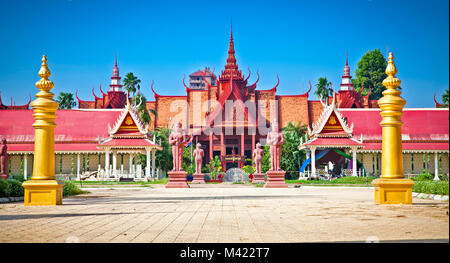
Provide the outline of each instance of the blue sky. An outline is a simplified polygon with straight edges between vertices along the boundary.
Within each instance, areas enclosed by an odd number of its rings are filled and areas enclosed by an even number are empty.
[[[270,89],[276,84],[276,74],[280,79],[278,94],[298,94],[307,91],[309,79],[314,85],[319,77],[326,76],[337,90],[344,66],[346,49],[349,54],[349,64],[353,76],[357,63],[366,51],[378,48],[385,54],[387,45],[394,55],[399,77],[402,81],[402,95],[407,101],[407,107],[434,107],[433,92],[439,98],[449,85],[449,3],[445,0],[407,0],[298,1],[201,1],[87,1],[80,0],[20,1],[0,1],[0,47],[2,51],[0,67],[0,90],[4,103],[9,105],[11,95],[17,104],[27,103],[29,94],[34,97],[42,55],[46,54],[52,75],[50,79],[56,84],[53,93],[79,91],[79,98],[86,100],[94,100],[90,90],[95,86],[97,95],[100,82],[106,93],[114,64],[114,56],[117,51],[121,77],[131,71],[141,79],[142,91],[148,99],[153,100],[150,83],[155,80],[155,89],[159,94],[176,95],[186,95],[182,84],[183,74],[187,75],[206,66],[215,67],[217,73],[224,68],[227,53],[231,18],[232,19],[237,63],[246,75],[248,66],[253,72],[250,83],[257,79],[254,73],[257,69],[261,76],[257,89]]]

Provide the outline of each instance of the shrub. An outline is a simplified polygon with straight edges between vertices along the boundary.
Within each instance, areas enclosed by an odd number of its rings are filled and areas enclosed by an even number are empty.
[[[0,179],[0,197],[9,197],[11,192],[10,185],[7,180]]]
[[[87,193],[87,192],[82,190],[74,183],[70,181],[66,181],[64,186],[63,189],[63,196],[66,196],[75,195]]]
[[[24,189],[22,186],[22,182],[18,180],[8,180],[8,182],[10,185],[10,192],[9,196],[13,197],[17,197],[24,196]]]
[[[413,192],[431,194],[445,195],[449,195],[449,186],[448,182],[442,181],[416,181],[412,189]]]
[[[422,181],[433,180],[434,176],[432,174],[428,173],[421,173],[423,174],[419,174],[415,179],[414,177],[414,181]]]
[[[14,180],[0,180],[0,197],[17,197],[24,196],[24,189],[22,186],[22,182],[12,179]]]

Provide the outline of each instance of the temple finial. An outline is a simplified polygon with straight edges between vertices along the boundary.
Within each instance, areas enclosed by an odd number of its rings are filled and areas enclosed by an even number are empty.
[[[382,84],[387,88],[385,89],[397,89],[398,87],[401,83],[400,79],[396,78],[395,75],[397,74],[397,70],[393,59],[395,58],[394,57],[391,51],[389,54],[388,61],[388,65],[385,72],[386,73],[388,77],[385,79],[384,79]]]
[[[233,40],[232,33],[232,18],[230,18],[230,40]]]
[[[117,51],[115,54],[115,67],[117,67]]]
[[[348,66],[348,52],[346,49],[346,64],[344,65]]]
[[[40,90],[42,91],[43,90],[49,92],[54,86],[53,82],[48,79],[51,75],[51,73],[49,69],[47,63],[47,59],[45,54],[44,56],[43,54],[41,67],[38,73],[38,75],[42,78],[36,83],[36,87]]]

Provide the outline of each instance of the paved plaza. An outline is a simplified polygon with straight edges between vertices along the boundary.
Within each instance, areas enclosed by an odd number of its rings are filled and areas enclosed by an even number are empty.
[[[114,189],[105,188],[89,189],[90,194],[65,198],[63,206],[45,207],[26,207],[21,203],[0,204],[0,242],[185,242],[189,243],[198,242],[312,242],[335,241],[364,241],[368,239],[390,240],[449,239],[448,202],[414,198],[414,205],[374,205],[374,188],[354,187],[310,187],[279,189],[269,189],[243,185],[195,185],[188,189],[167,189],[162,185],[156,185],[151,188],[141,187]]]

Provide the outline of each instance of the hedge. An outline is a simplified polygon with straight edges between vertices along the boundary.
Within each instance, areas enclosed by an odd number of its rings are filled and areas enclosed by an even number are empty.
[[[13,180],[8,180],[0,179],[0,197],[19,197],[24,196],[24,189],[22,186],[22,182],[18,180],[12,179]],[[63,196],[77,195],[80,194],[89,193],[87,192],[82,190],[77,187],[73,182],[67,181],[66,181],[64,186],[63,189]]]

